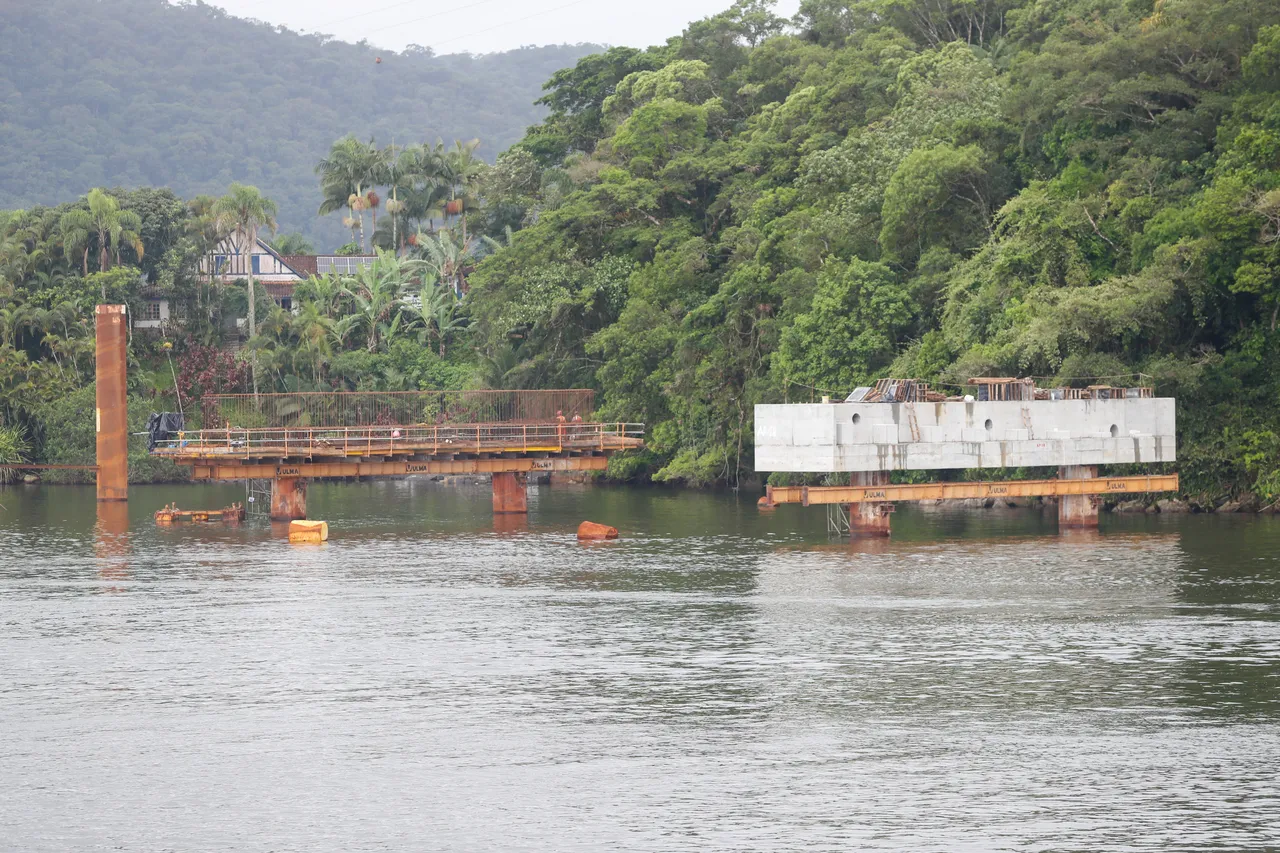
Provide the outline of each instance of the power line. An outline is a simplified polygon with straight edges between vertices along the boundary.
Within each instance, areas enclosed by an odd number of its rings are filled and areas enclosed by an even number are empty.
[[[446,40],[433,43],[431,47],[449,44],[493,31],[508,26],[530,20],[588,2],[588,0],[572,0],[574,1],[519,18],[505,21],[496,25],[468,33]],[[401,27],[434,17],[429,15],[366,32],[366,36],[371,34]]]
[[[378,14],[420,2],[420,0],[405,0],[388,6],[359,13],[322,24],[318,29],[322,29],[372,15]],[[451,8],[435,14],[442,16],[465,11],[497,1],[495,0],[481,0],[464,6]],[[429,15],[416,20],[425,20]],[[407,24],[415,21],[408,21]],[[401,23],[394,26],[401,26]]]

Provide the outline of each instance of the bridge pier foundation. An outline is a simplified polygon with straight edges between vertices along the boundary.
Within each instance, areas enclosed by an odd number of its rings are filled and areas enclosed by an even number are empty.
[[[891,518],[893,507],[891,503],[866,501],[849,505],[850,538],[887,537],[891,532]],[[868,487],[890,484],[890,473],[883,471],[852,472],[850,482],[851,486]]]
[[[302,478],[276,478],[272,482],[270,520],[277,521],[303,520],[307,518],[306,498],[307,481]]]
[[[525,514],[528,510],[527,506],[526,475],[519,473],[495,473],[492,477],[492,497],[493,513],[498,514]]]
[[[1059,498],[1058,510],[1060,530],[1075,529],[1096,529],[1099,524],[1099,498],[1095,495],[1065,495]],[[1079,465],[1075,466],[1064,466],[1059,469],[1059,479],[1066,480],[1095,479],[1098,475],[1098,465]]]

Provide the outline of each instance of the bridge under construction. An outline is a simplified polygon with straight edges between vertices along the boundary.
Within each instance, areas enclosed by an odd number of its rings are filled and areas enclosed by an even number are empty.
[[[1060,528],[1097,527],[1101,496],[1178,490],[1178,474],[1099,475],[1099,466],[1168,463],[1176,461],[1175,400],[1155,397],[1150,387],[1038,388],[1031,379],[975,378],[968,381],[974,393],[948,398],[916,380],[884,379],[872,387],[857,388],[844,402],[757,406],[755,411],[756,471],[848,477],[849,485],[769,487],[761,507],[790,503],[838,508],[831,517],[833,526],[854,535],[888,535],[896,501],[1045,497],[1057,498]],[[1056,479],[975,482],[891,483],[893,472],[1034,468],[1057,468]]]
[[[270,481],[270,518],[280,521],[306,519],[307,482],[315,479],[449,475],[491,475],[494,513],[527,513],[527,475],[540,472],[587,472],[604,470],[612,454],[644,447],[642,424],[594,422],[594,393],[589,390],[559,391],[437,391],[213,395],[203,398],[199,429],[159,427],[150,439],[150,454],[188,467],[197,481]],[[123,306],[99,305],[96,312],[97,350],[97,489],[100,502],[127,501],[126,329]]]

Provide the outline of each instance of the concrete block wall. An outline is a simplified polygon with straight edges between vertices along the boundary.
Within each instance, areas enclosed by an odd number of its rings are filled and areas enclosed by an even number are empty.
[[[1170,398],[1107,400],[890,404],[885,403],[761,405],[755,409],[756,470],[806,473],[1089,465],[1176,461],[1175,401]]]

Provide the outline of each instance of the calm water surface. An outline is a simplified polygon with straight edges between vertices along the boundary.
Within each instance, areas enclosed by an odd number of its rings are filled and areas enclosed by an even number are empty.
[[[91,489],[0,488],[0,847],[7,850],[246,851],[411,850],[1263,850],[1280,848],[1280,522],[1238,517],[1105,518],[1103,534],[1057,538],[1053,518],[1026,511],[897,514],[893,542],[854,547],[827,539],[823,510],[787,507],[766,516],[732,496],[564,487],[538,489],[527,523],[493,521],[487,490],[413,482],[313,486],[310,515],[331,521],[334,539],[324,547],[292,548],[271,527],[156,529],[149,514],[172,498],[185,507],[216,507],[244,496],[236,487],[134,488],[127,518],[97,517]],[[621,542],[582,547],[572,533],[585,517],[622,528]]]

